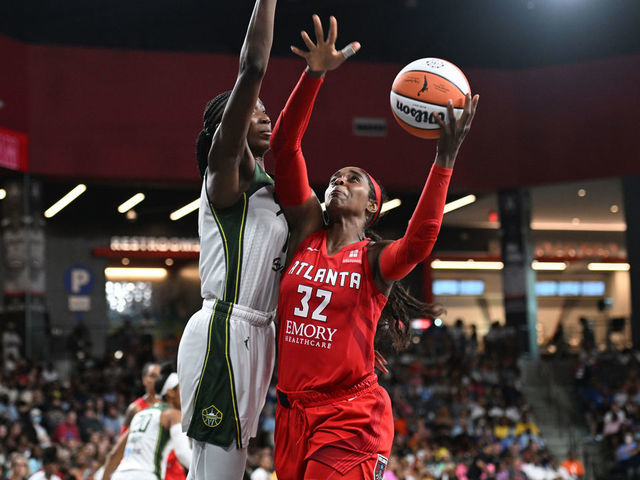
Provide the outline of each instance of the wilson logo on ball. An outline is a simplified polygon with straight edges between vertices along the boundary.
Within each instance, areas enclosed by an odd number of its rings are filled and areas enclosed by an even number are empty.
[[[397,100],[396,105],[396,110],[403,112],[406,115],[413,117],[416,122],[421,123],[426,123],[434,125],[437,125],[437,122],[434,117],[434,113],[444,120],[446,116],[441,112],[437,112],[437,113],[410,107],[411,106],[403,104],[401,100]]]

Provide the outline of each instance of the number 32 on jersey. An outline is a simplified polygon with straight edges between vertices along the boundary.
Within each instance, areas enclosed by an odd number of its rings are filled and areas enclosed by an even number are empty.
[[[320,304],[312,311],[310,318],[317,321],[326,322],[328,318],[322,312],[330,302],[333,292],[319,288],[315,289],[311,286],[298,284],[297,292],[302,294],[300,306],[294,308],[294,315],[298,317],[309,318],[309,302],[312,297],[321,299]]]

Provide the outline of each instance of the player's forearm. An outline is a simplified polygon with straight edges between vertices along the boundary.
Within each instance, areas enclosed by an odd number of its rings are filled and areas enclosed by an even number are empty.
[[[192,451],[190,447],[189,440],[185,433],[182,432],[182,428],[180,423],[176,423],[170,428],[170,432],[173,449],[180,463],[186,468],[190,468],[192,456]]]
[[[275,163],[276,191],[279,201],[282,205],[293,206],[301,205],[308,200],[312,192],[309,185],[305,158],[302,153],[301,142],[309,121],[317,94],[322,83],[322,78],[313,78],[304,72],[287,102],[275,125],[271,140],[271,148],[274,155]]]
[[[109,480],[111,476],[118,466],[124,455],[125,448],[128,437],[128,431],[118,437],[117,442],[106,456],[103,476],[103,480]]]
[[[276,4],[276,0],[256,0],[240,56],[240,72],[250,72],[258,75],[263,76],[266,71],[273,39],[273,27]]]
[[[271,139],[270,146],[274,154],[286,150],[296,150],[301,148],[301,142],[308,125],[313,109],[316,97],[323,82],[323,78],[314,77],[306,72],[304,72],[290,95],[284,108],[279,116],[273,131]]]
[[[389,245],[382,251],[380,259],[381,272],[386,279],[397,280],[407,275],[417,264],[425,259],[430,254],[437,239],[443,216],[447,192],[451,176],[452,170],[440,167],[436,164],[432,168],[418,203],[410,221],[405,235]]]

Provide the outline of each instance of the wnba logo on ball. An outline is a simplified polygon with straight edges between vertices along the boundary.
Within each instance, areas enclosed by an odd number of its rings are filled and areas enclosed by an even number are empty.
[[[415,108],[405,104],[400,99],[396,99],[396,110],[401,112],[412,117],[416,122],[420,123],[437,124],[437,122],[434,117],[434,112],[430,112],[425,110]],[[445,116],[443,112],[436,113],[444,120]]]

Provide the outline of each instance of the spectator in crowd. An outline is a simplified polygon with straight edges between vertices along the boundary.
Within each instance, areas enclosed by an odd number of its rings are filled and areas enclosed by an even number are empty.
[[[625,472],[627,480],[637,480],[640,476],[640,448],[631,432],[624,433],[623,441],[614,453],[621,470]]]
[[[2,349],[4,373],[8,375],[12,374],[21,360],[22,339],[16,330],[14,322],[8,322],[2,335]]]
[[[583,480],[585,473],[585,469],[581,461],[576,458],[575,453],[573,449],[568,451],[567,459],[561,463],[560,467],[563,468],[567,475],[571,480]]]
[[[12,457],[11,462],[10,469],[8,473],[7,480],[26,480],[29,476],[30,471],[28,462],[27,458],[23,455],[18,453],[14,453]]]
[[[32,475],[28,480],[62,480],[56,473],[58,469],[57,447],[50,447],[44,450],[42,461],[43,467]]]
[[[274,479],[273,472],[273,450],[269,447],[265,447],[259,451],[258,456],[258,468],[251,473],[250,480],[270,480]]]
[[[67,444],[72,441],[81,442],[81,436],[77,424],[77,415],[74,410],[70,410],[66,415],[64,422],[60,423],[56,428],[53,435],[53,439],[56,443]]]

